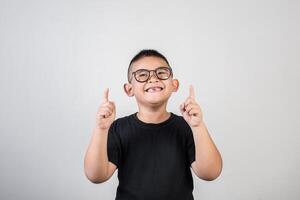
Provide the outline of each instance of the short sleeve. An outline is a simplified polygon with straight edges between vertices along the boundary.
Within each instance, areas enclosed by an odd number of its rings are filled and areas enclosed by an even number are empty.
[[[120,137],[117,131],[117,124],[115,120],[111,125],[108,131],[107,151],[108,155],[108,160],[113,163],[119,168],[120,164],[121,156],[121,144]]]
[[[191,165],[195,159],[195,147],[193,135],[192,131],[190,127],[188,127],[186,137],[186,145],[187,155],[189,163],[190,167]]]

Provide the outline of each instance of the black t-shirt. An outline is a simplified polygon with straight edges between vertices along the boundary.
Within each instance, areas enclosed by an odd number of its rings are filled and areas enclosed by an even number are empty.
[[[195,148],[192,130],[182,116],[179,116],[171,112],[168,119],[158,124],[152,123],[146,123],[138,119],[135,113],[115,120],[109,128],[107,148],[109,161],[113,163],[117,166],[119,183],[116,194],[115,200],[193,200],[193,180],[190,167],[195,158]]]

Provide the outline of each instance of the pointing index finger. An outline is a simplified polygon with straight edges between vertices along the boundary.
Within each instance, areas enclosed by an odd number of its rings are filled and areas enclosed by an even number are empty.
[[[108,100],[109,88],[106,88],[104,92],[103,99],[104,102],[108,102]]]
[[[190,85],[189,90],[189,95],[191,98],[195,98],[195,94],[194,89],[192,85]]]

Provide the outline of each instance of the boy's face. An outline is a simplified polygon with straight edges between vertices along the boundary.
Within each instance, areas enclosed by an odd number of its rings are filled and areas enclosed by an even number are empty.
[[[173,74],[168,79],[164,80],[160,80],[156,75],[154,71],[150,71],[150,76],[148,80],[144,82],[138,82],[132,73],[140,69],[154,70],[160,67],[169,67],[167,63],[161,58],[152,56],[147,56],[149,57],[144,57],[132,63],[131,70],[129,76],[131,83],[124,84],[124,90],[128,96],[134,96],[139,104],[148,105],[148,106],[155,105],[159,105],[167,102],[172,93],[178,91],[179,83],[177,79],[173,79]],[[162,88],[161,90],[157,88]]]

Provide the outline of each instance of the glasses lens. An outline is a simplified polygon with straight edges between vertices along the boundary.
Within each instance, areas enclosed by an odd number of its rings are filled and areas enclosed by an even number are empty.
[[[135,76],[137,80],[143,82],[141,81],[146,81],[148,79],[149,73],[147,70],[138,70],[137,72],[136,70]]]
[[[162,68],[158,68],[156,71],[158,78],[161,79],[165,80],[169,78],[171,73],[170,69],[166,67]]]

